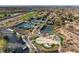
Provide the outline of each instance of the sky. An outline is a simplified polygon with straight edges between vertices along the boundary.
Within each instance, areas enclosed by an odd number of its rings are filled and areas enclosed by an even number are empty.
[[[1,0],[0,3],[0,5],[79,5],[79,0]]]

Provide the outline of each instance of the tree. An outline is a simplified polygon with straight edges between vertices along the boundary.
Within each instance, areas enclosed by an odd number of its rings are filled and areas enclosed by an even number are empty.
[[[5,17],[8,15],[5,13],[4,16]]]

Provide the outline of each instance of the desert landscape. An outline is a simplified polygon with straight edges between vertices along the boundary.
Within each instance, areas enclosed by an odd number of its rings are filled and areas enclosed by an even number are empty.
[[[0,53],[64,53],[68,52],[79,53],[79,7],[77,6],[20,6],[14,7],[16,6],[12,7],[8,6],[9,7],[0,7]]]

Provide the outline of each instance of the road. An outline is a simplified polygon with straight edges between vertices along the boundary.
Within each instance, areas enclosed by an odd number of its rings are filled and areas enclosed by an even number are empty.
[[[38,50],[34,45],[34,43],[33,45],[31,41],[30,40],[30,36],[27,37],[28,43],[36,50],[34,51],[40,52]]]
[[[22,36],[23,40],[26,44],[26,47],[27,45],[30,50],[30,53],[34,52],[33,51],[32,46],[35,50],[36,51],[38,52],[37,48],[32,44],[29,38],[31,37],[29,35],[26,39],[24,36]]]
[[[16,14],[11,17],[8,17],[8,18],[1,21],[0,22],[0,28],[4,28],[11,27],[20,23],[24,21],[18,18],[21,17],[23,15],[25,14],[23,14],[19,13],[21,14]]]
[[[27,39],[28,38],[26,38],[23,36],[22,35],[23,40],[26,44],[26,47],[27,45],[30,50],[30,53],[32,51],[31,47],[28,42]]]
[[[0,20],[0,22],[8,19],[16,17],[22,15],[22,13],[18,13],[16,14],[11,15],[13,16],[5,17],[5,18]]]

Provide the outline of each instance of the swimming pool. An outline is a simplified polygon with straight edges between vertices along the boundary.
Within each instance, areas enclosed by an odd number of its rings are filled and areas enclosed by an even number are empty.
[[[18,28],[21,29],[30,29],[34,28],[34,24],[30,22],[24,22],[15,26]]]
[[[44,26],[41,30],[41,33],[45,33],[52,34],[52,29],[53,31],[52,25],[46,25],[48,26]]]

